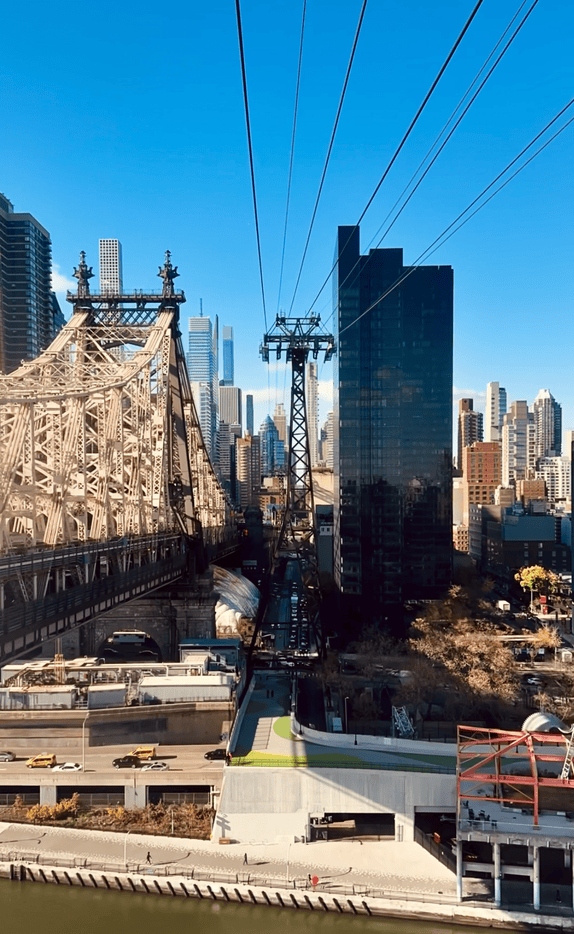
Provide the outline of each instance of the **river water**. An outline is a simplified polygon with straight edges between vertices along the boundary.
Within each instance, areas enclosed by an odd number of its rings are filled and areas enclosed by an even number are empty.
[[[466,934],[484,934],[484,928],[460,926],[448,923],[379,918],[357,917],[311,912],[175,898],[69,888],[33,883],[17,883],[0,879],[0,916],[3,930],[17,934],[146,934],[191,934],[270,934],[310,934]]]

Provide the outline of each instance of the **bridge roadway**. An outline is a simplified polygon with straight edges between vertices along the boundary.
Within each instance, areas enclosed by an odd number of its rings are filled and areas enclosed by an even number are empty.
[[[66,796],[75,791],[91,794],[96,787],[99,792],[118,793],[118,797],[124,796],[125,805],[141,807],[147,803],[150,788],[176,792],[190,786],[200,787],[211,794],[217,794],[221,787],[224,762],[205,760],[204,755],[214,745],[156,746],[156,759],[167,762],[169,768],[164,771],[150,771],[139,769],[114,769],[112,760],[127,754],[133,747],[124,744],[85,749],[85,771],[55,771],[51,769],[33,769],[26,766],[26,759],[42,752],[55,753],[58,764],[75,761],[82,766],[84,759],[81,743],[75,751],[63,746],[51,745],[47,739],[42,748],[37,746],[14,750],[17,757],[13,762],[0,762],[0,798],[15,789],[22,794],[40,792],[40,804],[54,804],[58,799],[58,789],[66,788]]]
[[[227,528],[219,541],[210,528],[199,541],[176,533],[161,533],[149,536],[117,538],[106,542],[88,543],[21,553],[0,558],[0,665],[16,658],[63,633],[95,619],[98,615],[182,578],[192,582],[195,577],[197,564],[208,560],[215,561],[237,548],[238,539],[234,529]]]
[[[126,538],[115,541],[54,549],[8,557],[0,560],[0,663],[4,663],[37,647],[42,643],[91,620],[100,614],[178,579],[188,572],[193,553],[185,536],[177,534],[160,534],[138,538]]]

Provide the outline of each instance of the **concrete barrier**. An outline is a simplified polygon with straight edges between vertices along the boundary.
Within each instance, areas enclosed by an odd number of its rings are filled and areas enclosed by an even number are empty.
[[[486,906],[458,904],[449,905],[396,896],[392,899],[370,897],[363,894],[344,895],[273,886],[255,886],[247,883],[223,884],[212,881],[191,881],[183,877],[156,877],[151,869],[146,875],[81,869],[70,872],[64,867],[54,867],[47,873],[36,863],[14,863],[0,862],[0,877],[21,883],[28,882],[98,888],[183,898],[196,897],[200,899],[286,908],[373,917],[384,916],[448,922],[506,929],[538,929],[542,931],[574,931],[574,918],[565,916],[552,916],[525,912],[507,911]]]
[[[412,740],[395,737],[381,737],[351,733],[331,733],[320,731],[301,725],[293,713],[291,719],[291,727],[293,734],[305,737],[316,744],[344,748],[350,751],[358,747],[375,751],[379,750],[392,751],[399,753],[414,753],[426,755],[449,756],[457,757],[457,743],[440,743],[432,741]]]

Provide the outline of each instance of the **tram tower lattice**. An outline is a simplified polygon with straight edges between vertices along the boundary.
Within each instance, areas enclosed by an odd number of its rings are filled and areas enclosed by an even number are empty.
[[[277,546],[277,552],[283,547],[293,547],[298,550],[306,543],[316,566],[316,535],[309,437],[305,392],[305,376],[306,364],[310,355],[316,360],[321,352],[325,352],[325,363],[335,354],[335,344],[333,335],[319,332],[320,316],[298,317],[286,317],[277,315],[274,330],[265,334],[260,350],[263,361],[269,362],[270,350],[274,350],[278,361],[285,351],[285,360],[292,364],[292,379],[289,436],[289,457],[287,475],[287,492],[284,516]]]

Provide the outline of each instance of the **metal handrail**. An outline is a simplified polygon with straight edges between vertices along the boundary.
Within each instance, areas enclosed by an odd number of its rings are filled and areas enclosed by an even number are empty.
[[[366,769],[447,774],[456,774],[456,768],[452,767],[410,763],[404,762],[399,763],[371,762],[363,760],[356,760],[351,762],[343,760],[326,761],[320,754],[308,756],[275,758],[267,757],[253,760],[241,757],[232,756],[228,764],[233,767],[293,767],[293,759],[295,764],[303,767],[316,768]]]

